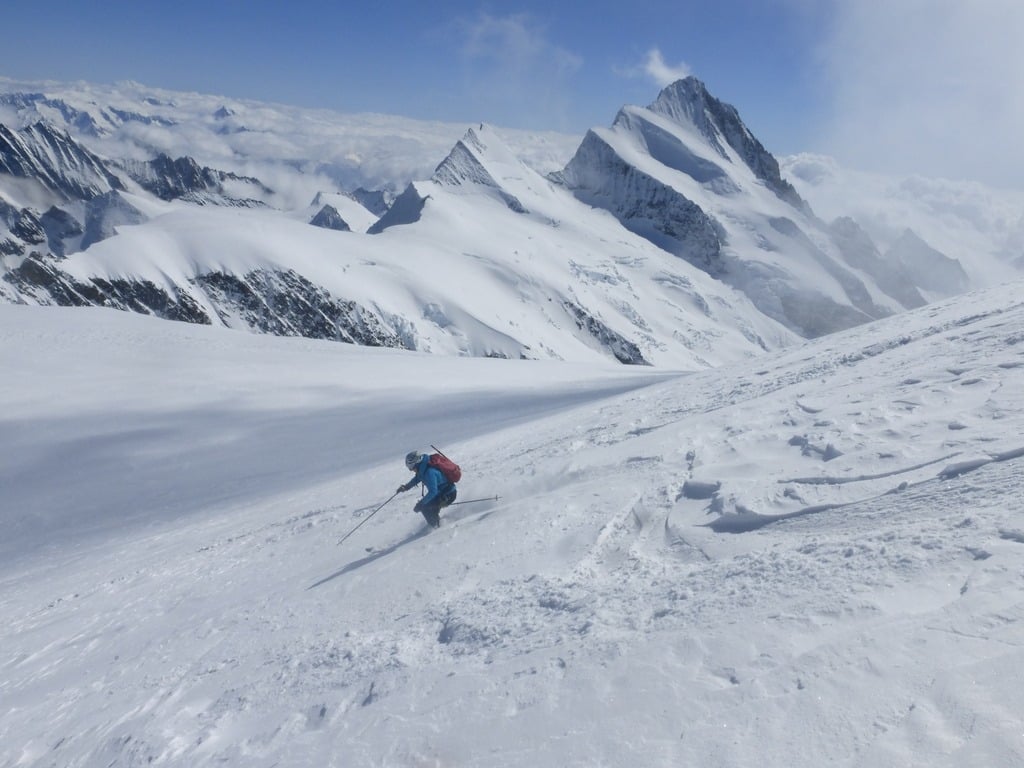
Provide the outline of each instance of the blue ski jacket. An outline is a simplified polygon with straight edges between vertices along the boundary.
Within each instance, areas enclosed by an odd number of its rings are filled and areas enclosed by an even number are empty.
[[[429,455],[423,455],[416,468],[416,473],[413,479],[404,485],[407,491],[422,481],[427,493],[418,502],[417,507],[425,507],[455,487],[439,470],[429,465]]]

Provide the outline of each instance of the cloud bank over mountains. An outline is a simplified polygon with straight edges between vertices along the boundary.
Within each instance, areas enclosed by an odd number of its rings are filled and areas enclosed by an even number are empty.
[[[822,68],[820,88],[829,105],[819,149],[861,170],[913,173],[965,180],[983,180],[993,184],[1020,189],[1024,175],[1024,157],[1019,150],[1020,137],[1024,134],[1024,48],[1019,44],[1024,30],[1024,5],[1014,0],[965,3],[954,0],[907,0],[898,4],[876,0],[852,0],[835,3],[835,16],[818,50]]]

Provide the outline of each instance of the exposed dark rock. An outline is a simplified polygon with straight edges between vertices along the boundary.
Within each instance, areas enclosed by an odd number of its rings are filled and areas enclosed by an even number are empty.
[[[351,231],[350,227],[337,210],[337,209],[326,203],[310,221],[311,225],[327,229],[346,232]]]
[[[92,245],[116,234],[116,227],[141,223],[146,220],[145,215],[132,205],[117,192],[110,192],[90,199],[86,205],[84,233],[81,246],[83,250]]]
[[[112,122],[137,122],[146,125],[156,125],[164,127],[172,127],[176,125],[176,121],[159,116],[144,115],[139,113],[119,109],[112,107],[108,107],[105,111],[107,114],[113,116]]]
[[[0,239],[0,255],[24,255],[26,248],[25,244],[18,240],[8,237],[6,238]]]
[[[435,169],[432,180],[440,185],[456,187],[471,184],[488,188],[507,205],[509,209],[517,213],[527,213],[526,209],[516,197],[504,189],[499,184],[480,162],[474,151],[484,151],[485,147],[474,130],[470,129],[462,140],[458,141],[447,157]]]
[[[709,142],[723,157],[727,157],[720,140],[724,140],[765,184],[782,199],[805,212],[810,212],[809,206],[789,183],[782,178],[777,160],[753,135],[742,121],[736,108],[717,99],[708,92],[703,82],[694,77],[687,77],[666,87],[649,107],[652,111],[669,117],[679,122],[687,122],[696,126]]]
[[[164,200],[185,199],[190,197],[197,202],[203,202],[202,193],[231,199],[231,195],[225,189],[225,183],[236,182],[252,187],[257,194],[272,194],[273,191],[254,178],[241,176],[199,165],[193,158],[185,156],[174,159],[162,153],[153,160],[142,163],[124,163],[125,170],[144,188]],[[255,202],[248,197],[237,202]]]
[[[282,336],[298,336],[339,341],[367,346],[406,347],[402,339],[371,312],[355,302],[338,299],[292,270],[284,271],[253,271],[241,277],[223,273],[210,273],[197,277],[194,281],[210,298],[225,324],[231,324],[231,317],[240,317],[251,329]]]
[[[49,250],[59,256],[63,256],[65,252],[64,239],[81,236],[84,231],[81,224],[69,213],[59,208],[53,206],[41,216],[41,222],[46,234]]]
[[[37,212],[29,208],[24,208],[20,213],[18,218],[11,228],[11,232],[21,240],[30,245],[37,245],[46,241],[46,235],[41,221]]]
[[[611,211],[630,230],[715,277],[721,277],[725,269],[721,256],[724,233],[719,225],[697,205],[679,192],[627,163],[595,132],[589,131],[560,178],[585,203]]]
[[[184,291],[176,290],[173,295],[149,281],[107,280],[99,278],[92,278],[92,282],[104,295],[106,306],[147,314],[152,314],[165,319],[208,325],[212,323],[211,319],[194,298]]]
[[[409,184],[403,192],[394,202],[385,214],[366,231],[370,234],[378,234],[392,226],[410,224],[418,221],[429,196],[421,197],[414,184]]]
[[[387,191],[377,190],[370,190],[360,187],[350,193],[350,196],[372,213],[378,216],[382,216],[389,208],[393,202],[394,196]]]
[[[193,298],[184,291],[176,291],[171,294],[147,280],[133,281],[122,279],[109,280],[101,278],[92,278],[88,281],[79,281],[64,272],[48,257],[33,253],[16,268],[5,274],[3,279],[17,288],[21,294],[31,296],[42,304],[55,304],[61,306],[99,306],[154,315],[165,319],[210,325],[211,319]]]
[[[638,346],[607,326],[579,305],[569,300],[563,300],[562,304],[574,319],[578,328],[584,331],[600,343],[603,348],[608,350],[620,363],[631,365],[651,365],[643,356]]]
[[[4,274],[3,279],[14,287],[22,294],[33,298],[41,304],[55,304],[61,306],[107,306],[104,295],[92,283],[80,283],[56,266],[51,259],[34,251],[17,267]]]
[[[109,170],[101,159],[77,143],[68,133],[45,122],[40,122],[17,132],[12,131],[4,125],[0,125],[0,172],[20,178],[33,179],[64,199],[88,200],[110,191],[124,189],[121,181]]]

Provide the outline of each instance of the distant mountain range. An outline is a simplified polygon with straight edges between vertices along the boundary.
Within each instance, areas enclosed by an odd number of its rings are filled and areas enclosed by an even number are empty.
[[[453,127],[372,116],[355,118],[127,86],[25,90],[10,87],[0,95],[0,300],[25,304],[97,305],[249,330],[449,354],[580,360],[604,357],[625,363],[700,368],[848,327],[967,290],[999,269],[1012,274],[1024,266],[1024,225],[1005,215],[1003,228],[961,227],[950,240],[961,257],[973,230],[977,264],[952,256],[926,232],[882,227],[878,211],[852,210],[821,220],[807,198],[841,175],[824,160],[805,156],[780,165],[743,123],[737,110],[713,97],[699,80],[688,77],[669,86],[647,108],[624,106],[610,127],[591,130],[571,149],[569,137],[473,127],[451,142],[432,172],[419,173]]]

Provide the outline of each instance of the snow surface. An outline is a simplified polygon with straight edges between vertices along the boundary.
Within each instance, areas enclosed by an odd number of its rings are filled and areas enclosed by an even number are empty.
[[[0,306],[0,525],[0,766],[452,766],[822,766],[1007,766],[1023,764],[1024,572],[1024,304],[1019,283],[968,295],[729,367],[681,376],[621,366],[455,358],[252,335],[107,311]],[[434,442],[464,466],[459,499],[500,498],[446,509],[441,529],[429,533],[406,493],[375,512],[408,477],[401,456]]]

